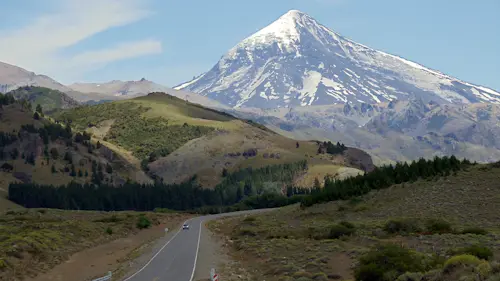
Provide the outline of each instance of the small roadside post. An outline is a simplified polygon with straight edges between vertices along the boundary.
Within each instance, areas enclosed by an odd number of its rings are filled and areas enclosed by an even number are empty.
[[[213,267],[210,272],[211,281],[216,281],[220,280],[218,278],[218,274],[215,273],[215,269]]]

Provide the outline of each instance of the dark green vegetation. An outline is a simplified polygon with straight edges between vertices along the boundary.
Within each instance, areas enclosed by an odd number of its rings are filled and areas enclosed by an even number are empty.
[[[159,182],[153,185],[142,185],[134,183],[126,183],[118,188],[115,186],[103,184],[98,185],[88,184],[83,185],[74,183],[58,187],[50,185],[25,184],[13,183],[9,185],[9,199],[27,208],[51,208],[81,210],[95,210],[110,211],[133,210],[148,211],[157,208],[166,208],[174,210],[193,210],[198,209],[199,212],[220,212],[222,206],[230,206],[241,203],[226,210],[274,207],[298,202],[298,196],[291,199],[294,195],[308,193],[309,190],[289,187],[287,197],[282,195],[282,190],[286,185],[290,185],[297,174],[304,172],[308,168],[305,160],[297,163],[271,166],[257,169],[248,168],[237,172],[228,174],[220,184],[214,189],[204,189],[197,183],[195,178],[185,183],[168,185]]]
[[[326,141],[322,143],[320,142],[318,142],[318,153],[327,153],[333,155],[342,154],[347,148],[345,145],[338,142],[337,143],[336,145],[334,144],[330,141],[326,142]]]
[[[211,229],[227,238],[232,247],[231,254],[239,263],[229,270],[248,279],[257,277],[272,281],[293,280],[336,280],[413,281],[498,280],[500,272],[498,251],[500,236],[498,217],[500,202],[498,180],[500,164],[478,165],[461,164],[459,171],[411,181],[402,181],[387,188],[372,190],[364,195],[318,204],[305,208],[294,205],[260,215],[254,215],[243,218],[227,218],[210,224]]]
[[[401,275],[407,272],[421,272],[432,269],[439,263],[439,260],[434,257],[429,257],[393,244],[378,245],[359,259],[359,263],[355,269],[355,276],[356,280],[373,281],[394,281]]]
[[[355,268],[354,273],[356,280],[371,281],[422,281],[426,280],[437,281],[468,280],[490,280],[492,281],[500,279],[500,264],[496,262],[487,262],[493,255],[490,249],[483,247],[473,246],[468,248],[471,253],[468,253],[467,249],[447,259],[446,258],[433,255],[427,255],[392,244],[383,244],[375,247],[360,258],[359,263]]]
[[[111,126],[104,136],[104,140],[114,143],[130,151],[139,159],[152,162],[171,153],[190,140],[198,138],[214,130],[214,127],[190,125],[185,122],[180,124],[174,120],[168,118],[169,110],[175,109],[165,107],[165,116],[144,116],[147,112],[155,111],[147,104],[153,100],[154,94],[150,94],[143,105],[140,98],[133,101],[108,103],[91,106],[84,106],[68,111],[63,111],[53,115],[56,119],[71,124],[80,131],[94,127],[104,121],[113,120]],[[191,117],[202,118],[215,118],[212,120],[225,121],[233,118],[190,104],[186,105],[186,102],[172,96],[168,96],[169,107],[173,107],[182,104],[184,110],[181,114],[186,114]],[[206,111],[211,114],[204,113]]]
[[[7,208],[15,207],[4,199],[7,194],[7,188],[10,182],[39,183],[58,185],[66,184],[73,181],[80,184],[88,182],[101,183],[112,185],[125,182],[127,177],[136,180],[135,176],[142,172],[138,169],[126,164],[120,157],[101,144],[92,142],[90,135],[86,133],[75,133],[70,124],[54,123],[45,113],[41,105],[34,106],[35,116],[31,104],[26,99],[16,100],[12,94],[0,95],[0,192],[0,210]]]
[[[387,188],[394,184],[399,184],[407,182],[413,182],[419,179],[426,179],[438,176],[446,176],[456,172],[466,167],[470,166],[470,162],[466,160],[460,161],[453,156],[449,157],[442,158],[436,157],[432,160],[427,160],[421,159],[418,161],[414,161],[410,164],[404,163],[399,163],[394,166],[390,165],[377,168],[372,172],[342,180],[333,180],[329,177],[325,178],[325,185],[322,191],[307,197],[302,201],[301,206],[308,207],[318,203],[326,202],[336,200],[343,200],[362,195],[374,190]]]
[[[26,87],[21,87],[8,93],[16,99],[21,100],[26,100],[34,106],[32,107],[39,106],[42,110],[36,110],[37,114],[49,113],[55,110],[63,108],[63,109],[77,107],[79,103],[64,93],[59,91],[42,87],[28,86],[24,86]]]
[[[66,259],[72,254],[81,250],[104,243],[139,232],[141,228],[149,227],[163,223],[173,227],[186,219],[186,215],[178,214],[171,214],[149,213],[140,214],[131,212],[110,213],[98,212],[81,212],[38,209],[28,210],[10,211],[0,214],[0,280],[21,280],[25,277],[35,275]]]

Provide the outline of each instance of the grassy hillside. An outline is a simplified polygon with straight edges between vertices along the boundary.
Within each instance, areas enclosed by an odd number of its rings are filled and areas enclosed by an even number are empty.
[[[78,102],[64,93],[57,90],[50,89],[42,87],[29,86],[25,86],[12,91],[7,94],[13,95],[17,99],[27,99],[32,105],[34,109],[36,105],[40,104],[45,112],[50,112],[59,109],[64,108],[62,109],[72,108],[78,106]]]
[[[135,234],[146,228],[150,228],[160,224],[170,227],[177,227],[182,221],[186,219],[186,215],[178,214],[123,212],[108,213],[102,212],[63,211],[40,209],[33,209],[31,210],[9,211],[0,214],[0,280],[22,280],[27,277],[33,277],[68,259],[71,254],[91,247]]]
[[[73,134],[68,132],[65,127],[54,123],[42,117],[35,118],[33,112],[25,105],[16,102],[2,105],[0,109],[0,166],[3,166],[0,170],[0,209],[12,208],[17,207],[4,199],[10,182],[38,183],[58,185],[74,182],[81,183],[91,182],[95,176],[105,183],[117,184],[124,182],[128,179],[141,182],[152,182],[140,169],[132,165],[124,158],[114,153],[108,148],[93,141],[77,139]]]
[[[100,142],[114,146],[115,150],[137,166],[141,163],[141,167],[155,177],[162,178],[167,183],[181,183],[196,174],[203,185],[214,186],[220,181],[223,169],[234,171],[249,167],[257,168],[276,164],[293,163],[307,158],[311,165],[331,166],[331,171],[326,171],[334,174],[339,165],[348,165],[359,168],[358,157],[371,161],[368,155],[357,155],[348,152],[345,157],[328,157],[317,155],[318,143],[305,141],[299,142],[279,135],[260,125],[242,120],[162,93],[152,93],[147,96],[128,100],[83,107],[59,112],[53,115],[56,120],[69,121],[76,130],[85,130]]]
[[[287,207],[269,213],[242,218],[232,218],[213,222],[210,226],[215,232],[226,237],[231,248],[231,254],[246,271],[269,280],[444,280],[498,280],[500,254],[498,250],[500,235],[498,220],[500,200],[497,182],[500,176],[500,166],[496,165],[472,166],[454,175],[400,184],[345,201],[339,201],[316,205],[303,209],[297,205]]]

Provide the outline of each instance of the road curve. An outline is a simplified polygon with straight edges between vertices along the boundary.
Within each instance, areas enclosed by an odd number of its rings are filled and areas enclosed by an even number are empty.
[[[193,218],[187,221],[190,227],[190,230],[182,230],[181,225],[171,239],[165,243],[155,255],[140,269],[129,277],[122,281],[193,281],[198,254],[200,240],[203,223],[207,221],[224,217],[243,215],[265,212],[273,209],[261,209],[257,210],[244,211],[197,217]]]

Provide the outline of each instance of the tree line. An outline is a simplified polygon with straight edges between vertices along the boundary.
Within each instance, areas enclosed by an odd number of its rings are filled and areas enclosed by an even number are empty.
[[[336,145],[329,141],[328,142],[324,141],[323,143],[319,142],[318,143],[318,154],[323,154],[325,153],[333,155],[342,154],[347,148],[343,143],[337,142],[337,144]]]
[[[333,179],[330,177],[325,177],[325,186],[320,192],[316,192],[304,197],[301,203],[301,207],[308,207],[318,203],[322,203],[330,201],[343,200],[363,195],[373,190],[375,190],[387,188],[394,184],[399,184],[407,182],[413,182],[419,179],[426,179],[438,176],[447,176],[471,165],[470,161],[466,159],[462,161],[458,160],[455,156],[436,157],[432,160],[421,159],[410,163],[398,163],[395,165],[386,165],[376,168],[371,172],[341,180]]]
[[[9,188],[9,200],[28,208],[51,208],[81,210],[120,211],[125,210],[150,211],[156,208],[165,208],[175,210],[195,210],[199,212],[209,213],[238,204],[237,208],[262,208],[287,205],[294,196],[294,202],[300,202],[295,195],[308,193],[307,189],[290,188],[291,192],[285,195],[280,191],[291,184],[294,177],[308,167],[305,160],[297,163],[271,166],[255,169],[245,169],[232,173],[228,173],[221,183],[213,189],[202,188],[197,181],[196,176],[182,184],[166,184],[159,182],[149,185],[128,182],[118,187],[104,183],[96,184],[85,184],[71,183],[63,186],[43,185],[28,183],[10,183]],[[100,169],[98,168],[92,173],[97,175]]]

